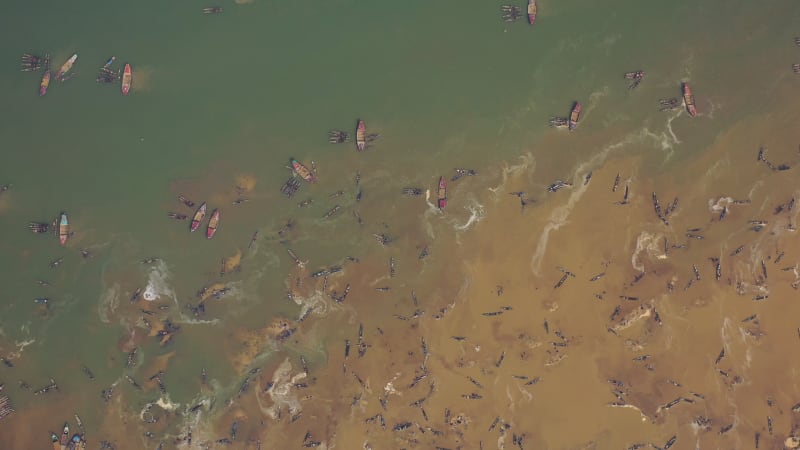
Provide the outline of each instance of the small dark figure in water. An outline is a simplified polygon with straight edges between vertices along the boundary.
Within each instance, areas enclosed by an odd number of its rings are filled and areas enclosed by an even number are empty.
[[[167,215],[171,218],[177,220],[187,220],[187,215],[171,212]]]
[[[566,117],[551,117],[549,121],[549,126],[559,128],[568,126],[568,118]]]
[[[99,70],[99,72],[96,81],[102,83],[112,83],[118,81],[120,78],[120,73],[104,67]]]
[[[557,180],[552,184],[547,187],[548,192],[556,192],[561,189],[567,187],[571,187],[573,183],[563,181],[561,180]]]
[[[681,101],[679,98],[664,98],[659,100],[659,103],[661,107],[660,110],[661,112],[674,110],[680,107]]]

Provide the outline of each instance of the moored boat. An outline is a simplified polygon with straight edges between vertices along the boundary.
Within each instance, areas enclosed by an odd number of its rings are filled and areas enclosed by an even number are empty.
[[[69,427],[68,423],[65,423],[64,426],[60,439],[59,443],[62,450],[64,450],[66,447],[70,440],[69,431]]]
[[[441,176],[439,181],[438,190],[438,196],[437,194],[438,200],[437,205],[439,209],[444,209],[447,203],[446,188],[446,180],[444,176]]]
[[[197,230],[206,213],[206,203],[203,203],[196,211],[193,217],[190,227],[190,231],[193,232]]]
[[[568,125],[569,130],[574,130],[578,123],[580,117],[581,109],[581,105],[579,102],[575,102],[570,114],[569,121],[569,127]]]
[[[291,157],[291,162],[292,168],[297,175],[307,182],[312,183],[316,183],[316,178],[305,166],[295,159]]]
[[[68,217],[66,213],[62,211],[60,218],[58,229],[59,240],[61,245],[64,246],[69,238],[69,226]]]
[[[76,52],[63,64],[56,74],[57,79],[61,80],[64,76],[73,66],[78,56]]]
[[[128,95],[131,85],[132,79],[132,72],[130,64],[126,64],[123,72],[121,88],[123,96]]]
[[[220,214],[219,209],[215,209],[212,214],[208,225],[206,235],[208,239],[214,238],[213,237],[216,232],[218,227]]]
[[[537,11],[537,7],[536,0],[529,0],[528,3],[527,13],[528,15],[529,24],[532,25],[535,23]]]
[[[51,437],[52,445],[54,450],[60,450],[61,446],[60,447],[59,436],[55,433],[51,433]]]
[[[357,147],[358,151],[364,151],[366,147],[366,131],[365,124],[363,120],[359,119],[357,124],[356,139]]]
[[[40,96],[44,96],[46,94],[49,84],[51,77],[51,72],[48,70],[46,70],[42,77],[40,85],[39,94]]]
[[[683,97],[686,108],[690,116],[695,117],[697,113],[695,102],[692,92],[687,82],[683,82],[682,85]]]

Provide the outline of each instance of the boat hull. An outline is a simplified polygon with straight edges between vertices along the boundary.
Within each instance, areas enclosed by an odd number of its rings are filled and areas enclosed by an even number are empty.
[[[580,102],[575,102],[570,115],[568,129],[573,130],[576,128],[580,118],[581,109],[582,109]]]
[[[69,225],[68,218],[67,214],[62,212],[60,217],[59,226],[59,237],[60,245],[64,246],[68,240],[69,234]]]
[[[206,211],[206,203],[203,203],[198,209],[194,215],[190,227],[190,232],[193,232],[197,230],[205,215]]]
[[[122,95],[125,96],[129,93],[132,81],[132,70],[130,64],[126,64],[124,68],[121,87]]]
[[[316,179],[314,175],[305,166],[295,159],[291,159],[291,163],[293,171],[305,181],[309,183],[315,183]]]
[[[47,92],[47,91],[51,77],[51,75],[50,71],[46,71],[43,76],[40,84],[39,95],[40,96],[44,96]]]
[[[77,54],[78,53],[74,54],[64,63],[56,74],[56,79],[61,79],[72,67],[77,59]]]
[[[438,188],[437,199],[437,205],[439,209],[443,209],[447,206],[446,181],[445,177],[440,177]]]
[[[695,102],[691,89],[688,84],[684,82],[682,86],[683,96],[684,101],[687,111],[691,117],[696,117],[697,113]]]
[[[217,230],[219,222],[220,213],[217,208],[212,214],[207,228],[206,237],[209,239],[213,238]]]
[[[359,119],[358,121],[356,135],[357,151],[364,151],[366,147],[366,130],[364,121]]]
[[[529,24],[532,25],[535,23],[537,12],[537,8],[536,1],[534,0],[529,0],[527,12],[528,16]]]

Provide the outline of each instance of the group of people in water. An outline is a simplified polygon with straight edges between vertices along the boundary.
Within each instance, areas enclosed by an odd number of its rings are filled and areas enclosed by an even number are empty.
[[[512,5],[501,5],[501,15],[502,19],[506,22],[512,22],[518,20],[524,16],[522,9],[520,7]]]

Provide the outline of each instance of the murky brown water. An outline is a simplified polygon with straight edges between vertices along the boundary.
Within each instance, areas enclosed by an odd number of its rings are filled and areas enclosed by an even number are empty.
[[[675,436],[674,448],[753,448],[780,448],[797,426],[793,407],[800,397],[792,348],[799,344],[797,290],[796,209],[786,203],[797,196],[794,169],[774,172],[756,158],[758,146],[745,141],[754,132],[776,129],[769,120],[734,126],[711,146],[665,172],[643,167],[643,158],[620,151],[601,152],[572,175],[574,186],[551,194],[537,187],[538,172],[525,164],[509,170],[501,187],[464,178],[452,186],[460,196],[470,192],[486,205],[486,218],[450,240],[455,212],[429,214],[429,232],[418,224],[390,230],[397,239],[384,247],[377,243],[356,263],[329,277],[328,289],[341,293],[348,283],[352,289],[342,305],[325,298],[326,317],[285,322],[297,331],[290,337],[268,345],[284,328],[273,323],[231,332],[226,342],[232,367],[244,376],[265,346],[275,345],[279,356],[248,376],[250,385],[243,393],[199,408],[198,415],[214,414],[214,425],[192,430],[193,444],[212,443],[228,435],[234,420],[240,425],[232,448],[296,448],[318,441],[321,448],[476,448],[577,449],[628,448],[642,442],[663,448]],[[110,402],[100,428],[120,448],[142,448],[140,424],[126,414],[126,388]],[[54,421],[54,406],[49,403],[9,416],[3,429],[14,428],[12,449],[42,440],[38,429],[23,424]],[[793,165],[800,157],[789,136],[772,135],[767,160]],[[296,268],[287,275],[287,283],[304,278],[295,295],[310,296],[323,280],[308,278],[308,268]],[[147,360],[138,373],[154,373],[175,364],[175,352]],[[663,215],[677,196],[679,205],[660,221],[655,212],[651,193],[657,193]],[[512,191],[527,191],[537,201],[522,209]],[[740,202],[720,201],[729,208],[724,218],[709,206],[724,196]],[[74,391],[59,402],[70,417],[70,397],[84,394]],[[431,255],[419,260],[419,245],[428,242]],[[123,352],[145,337],[119,342]],[[389,257],[396,257],[396,277],[390,277]],[[397,206],[421,211],[420,201]],[[325,341],[324,357],[311,345]],[[308,374],[304,374],[299,354],[306,355]],[[156,393],[156,383],[146,382],[144,390]],[[621,204],[626,187],[631,189],[627,204]],[[753,230],[755,220],[766,222],[760,231]],[[208,390],[198,378],[192,389]],[[158,434],[159,423],[147,429]],[[719,259],[719,277],[713,259]]]

